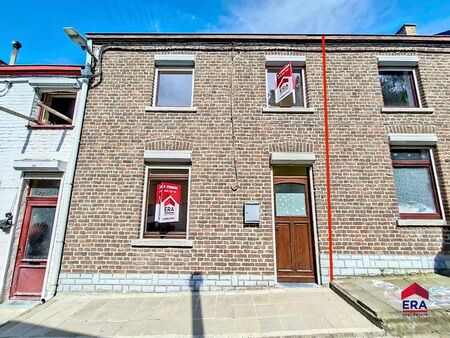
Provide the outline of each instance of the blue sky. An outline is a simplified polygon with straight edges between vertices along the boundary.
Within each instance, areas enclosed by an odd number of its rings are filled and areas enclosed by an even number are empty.
[[[8,1],[4,0],[1,5],[0,18],[1,25],[0,36],[0,60],[9,61],[12,40],[19,40],[23,45],[18,58],[18,64],[82,64],[84,60],[84,53],[72,43],[62,30],[63,26],[74,26],[80,33],[93,32],[201,32],[218,33],[222,32],[265,33],[359,33],[392,34],[404,23],[416,23],[419,34],[433,34],[450,29],[450,1],[446,0],[261,0],[213,0],[207,1],[193,0],[189,1],[173,0],[169,1],[135,0],[13,0]]]

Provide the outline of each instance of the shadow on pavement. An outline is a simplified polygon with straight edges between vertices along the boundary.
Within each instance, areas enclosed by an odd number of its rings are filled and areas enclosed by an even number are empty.
[[[204,330],[203,321],[201,300],[199,291],[203,281],[200,273],[195,272],[191,275],[190,279],[191,297],[192,319],[192,333],[194,337],[204,337]]]
[[[16,321],[13,320],[0,327],[0,338],[13,337],[77,337],[95,337],[93,336],[84,334],[84,333],[53,328],[40,325]]]

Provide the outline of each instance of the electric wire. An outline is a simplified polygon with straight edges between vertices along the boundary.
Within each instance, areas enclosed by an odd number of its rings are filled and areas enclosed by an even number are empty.
[[[7,95],[9,91],[12,86],[12,82],[8,81],[5,81],[5,86],[4,88],[0,90],[0,97],[3,97]]]

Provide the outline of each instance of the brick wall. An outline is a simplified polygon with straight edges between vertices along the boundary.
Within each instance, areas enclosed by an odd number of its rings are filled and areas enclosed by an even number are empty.
[[[255,275],[274,276],[271,186],[269,150],[290,151],[298,148],[314,151],[317,159],[313,166],[319,249],[322,256],[328,252],[324,151],[321,50],[318,44],[269,46],[262,44],[236,47],[233,62],[229,51],[210,51],[206,45],[197,44],[175,52],[196,55],[194,104],[198,109],[197,113],[175,112],[145,112],[145,106],[151,105],[154,80],[154,53],[149,49],[165,49],[170,45],[148,45],[145,51],[108,51],[104,53],[102,82],[90,90],[76,176],[62,269],[64,274],[174,274]],[[437,148],[440,186],[446,205],[450,180],[449,133],[448,123],[450,87],[447,80],[450,74],[446,47],[371,45],[359,43],[352,45],[328,45],[328,75],[334,250],[337,255],[364,255],[381,259],[379,255],[428,257],[443,252],[450,241],[449,230],[437,227],[397,227],[398,210],[387,136],[396,129],[436,133],[440,139]],[[131,241],[139,237],[144,179],[144,150],[173,150],[181,148],[192,151],[192,170],[189,239],[195,241],[192,248],[139,248],[131,246]],[[432,115],[381,114],[382,100],[376,56],[381,54],[406,54],[419,56],[420,80],[426,105],[435,109]],[[317,109],[314,114],[271,114],[261,112],[266,103],[265,55],[306,55],[306,77],[308,106]],[[261,222],[259,227],[243,227],[242,206],[245,200],[261,201]],[[234,78],[233,109],[239,189],[233,192],[234,175],[230,115],[230,75]],[[322,263],[322,275],[328,275],[326,263]],[[178,45],[170,42],[171,49]]]

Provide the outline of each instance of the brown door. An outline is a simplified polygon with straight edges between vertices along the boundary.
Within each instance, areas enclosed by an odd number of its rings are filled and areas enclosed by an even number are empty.
[[[316,282],[315,263],[314,256],[309,195],[308,177],[274,177],[274,184],[275,217],[276,239],[277,273],[278,282]]]
[[[46,268],[52,232],[57,202],[57,197],[27,197],[26,208],[17,253],[12,285],[10,294],[12,298],[38,299],[41,295]]]

